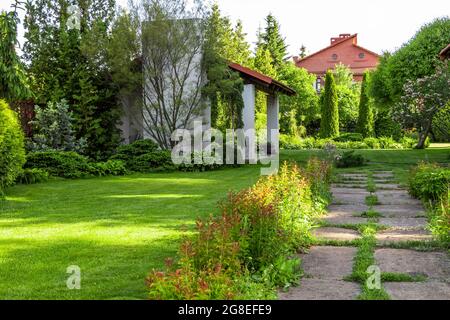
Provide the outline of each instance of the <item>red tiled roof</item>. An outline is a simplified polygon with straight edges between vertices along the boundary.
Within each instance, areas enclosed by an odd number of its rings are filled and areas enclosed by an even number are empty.
[[[277,91],[290,96],[297,94],[294,90],[280,82],[268,76],[251,69],[243,66],[234,62],[230,62],[229,67],[233,70],[239,72],[243,76],[251,81],[263,86],[267,89],[271,91]]]

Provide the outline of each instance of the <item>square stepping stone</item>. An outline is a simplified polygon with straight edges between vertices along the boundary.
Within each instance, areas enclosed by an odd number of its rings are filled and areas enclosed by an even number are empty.
[[[350,216],[354,216],[354,214],[361,213],[366,211],[370,208],[367,205],[363,204],[353,204],[337,205],[333,205],[333,204],[329,206],[327,210],[329,215],[334,214],[332,215]]]
[[[365,198],[371,194],[367,192],[365,193],[333,193],[333,204],[365,204]]]
[[[422,205],[415,203],[416,204],[390,205],[377,205],[373,207],[373,210],[380,213],[386,218],[407,218],[426,217],[426,214]]]
[[[340,187],[338,188],[331,188],[331,192],[334,194],[363,194],[367,195],[370,193],[364,188],[354,188]]]
[[[352,241],[360,238],[360,236],[358,232],[353,230],[340,228],[327,227],[323,227],[323,228],[314,229],[313,234],[317,239],[330,240]]]
[[[302,262],[302,267],[307,278],[324,279],[343,280],[343,278],[351,274],[352,270],[353,262],[354,257],[358,248],[348,247],[317,246],[311,248],[309,253],[300,255]]]
[[[379,249],[375,251],[375,259],[382,272],[404,273],[414,275],[426,275],[430,279],[436,279],[450,281],[450,259],[446,252],[421,252],[412,250],[396,249]]]
[[[305,278],[300,281],[300,286],[292,288],[287,292],[279,293],[279,299],[282,300],[355,300],[360,293],[360,287],[357,283],[347,282],[348,281],[333,280],[311,279]]]
[[[405,283],[383,283],[384,288],[390,296],[392,300],[450,300],[450,284],[448,283],[437,281],[426,281],[428,282]]]
[[[376,194],[380,203],[386,205],[395,205],[406,204],[421,205],[421,204],[420,200],[415,199],[410,196],[405,190],[392,190],[384,191],[380,190],[376,192]]]
[[[416,241],[428,241],[432,240],[432,236],[428,232],[424,230],[404,230],[398,229],[400,230],[394,230],[380,231],[376,236],[377,243],[382,244],[397,243],[401,242]]]
[[[328,216],[323,219],[323,220],[329,224],[334,225],[358,225],[367,223],[368,220],[366,218],[350,216]]]
[[[399,217],[401,218],[380,218],[379,220],[379,224],[393,228],[402,229],[423,229],[427,224],[427,219],[425,218],[403,218]]]
[[[401,190],[401,188],[398,184],[388,183],[376,183],[376,189],[379,190]]]

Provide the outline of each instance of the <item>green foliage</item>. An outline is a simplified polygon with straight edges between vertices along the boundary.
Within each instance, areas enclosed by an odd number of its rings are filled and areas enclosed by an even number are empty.
[[[46,1],[30,1],[26,4],[24,57],[28,63],[28,72],[31,79],[31,87],[36,96],[37,105],[45,105],[50,101],[60,101],[64,99],[68,102],[74,119],[74,130],[77,139],[84,138],[87,144],[85,150],[86,154],[95,159],[107,158],[120,142],[120,132],[117,126],[120,120],[121,110],[118,100],[118,87],[111,80],[111,71],[106,49],[109,38],[108,30],[114,14],[115,1],[109,0],[96,0],[78,3],[82,12],[80,24],[80,30],[73,28],[69,30],[67,22],[69,17],[68,6],[73,3],[68,0],[63,0],[58,2]]]
[[[290,123],[292,123],[291,117],[295,111],[296,124],[305,127],[311,127],[315,121],[320,118],[319,99],[313,85],[315,83],[316,79],[315,75],[308,73],[305,69],[296,67],[293,63],[285,63],[280,69],[279,74],[279,78],[283,80],[288,86],[295,90],[297,94],[294,96],[280,95],[280,124],[281,132],[287,133],[291,127]]]
[[[450,169],[444,168],[433,164],[421,163],[411,171],[409,181],[409,191],[411,195],[426,202],[431,201],[439,201],[448,195],[448,189],[450,185]]]
[[[73,152],[49,151],[44,152],[32,152],[27,154],[24,168],[29,169],[35,168],[45,170],[52,176],[68,178],[78,178],[88,176],[90,171],[89,161],[88,158]]]
[[[96,163],[90,161],[87,157],[80,155],[75,152],[53,151],[48,151],[44,152],[34,152],[27,154],[26,161],[24,168],[29,169],[40,169],[46,171],[51,176],[74,179],[92,176],[121,175],[127,173],[123,162],[119,161],[111,161]]]
[[[439,66],[434,74],[420,78],[414,81],[409,81],[403,86],[404,93],[401,98],[394,111],[394,118],[403,125],[404,128],[417,128],[419,135],[419,140],[416,148],[423,149],[427,138],[432,129],[433,120],[437,113],[446,108],[450,101],[450,68],[446,63]]]
[[[360,141],[364,140],[363,139],[363,136],[359,133],[342,133],[337,137],[333,139],[334,141],[339,142]]]
[[[433,234],[445,247],[449,247],[450,235],[450,169],[433,164],[425,163],[420,163],[417,167],[413,168],[410,173],[408,188],[411,195],[422,200],[427,207],[430,222],[429,227]]]
[[[300,247],[308,245],[311,241],[310,231],[317,216],[324,210],[329,201],[330,168],[328,164],[317,160],[311,160],[305,169],[284,165],[277,175],[261,178],[255,186],[237,193],[230,193],[227,199],[220,204],[221,215],[204,220],[198,220],[197,225],[198,233],[194,239],[185,241],[180,248],[180,259],[176,265],[171,259],[166,261],[167,268],[165,272],[153,271],[147,279],[151,299],[238,299],[243,297],[254,299],[262,294],[248,290],[256,287],[262,289],[263,296],[270,296],[276,286],[290,286],[299,280],[299,260],[286,258]]]
[[[116,154],[109,159],[114,160],[120,160],[124,162],[127,170],[134,172],[153,172],[158,171],[173,170],[174,166],[172,162],[170,151],[158,150],[157,144],[151,140],[138,140],[131,144],[120,146],[117,150]]]
[[[234,61],[248,64],[249,56],[248,47],[246,50],[241,25],[237,26],[236,33],[232,29],[229,19],[221,16],[218,6],[214,4],[212,12],[207,20],[206,32],[203,59],[203,67],[206,71],[208,82],[202,90],[203,95],[207,96],[211,103],[211,122],[214,127],[222,131],[233,128],[242,128],[243,124],[242,119],[243,101],[242,96],[243,86],[243,82],[238,73],[230,71],[227,61]]]
[[[375,133],[376,137],[391,137],[397,140],[401,139],[402,134],[401,124],[393,119],[392,112],[388,109],[380,109],[377,113],[375,121]]]
[[[329,70],[326,75],[325,84],[325,89],[323,92],[323,96],[321,108],[321,122],[319,134],[321,138],[333,138],[339,136],[339,115],[337,94],[336,87],[333,74]]]
[[[364,165],[366,163],[366,159],[361,155],[359,154],[355,154],[354,151],[349,151],[345,152],[335,160],[336,167],[341,168],[359,167]]]
[[[362,134],[365,137],[370,137],[374,136],[374,117],[373,113],[372,106],[369,95],[368,88],[370,81],[369,73],[365,71],[363,78],[361,90],[361,96],[359,106],[359,111],[357,127],[358,132]]]
[[[22,173],[17,177],[16,182],[23,184],[33,184],[40,183],[48,181],[49,176],[48,172],[42,169],[34,168],[30,169],[24,169]]]
[[[379,204],[379,201],[377,196],[373,194],[370,195],[365,198],[365,202],[367,206],[372,207]]]
[[[282,36],[280,32],[280,25],[276,18],[270,13],[265,19],[266,25],[264,33],[260,35],[262,41],[260,44],[264,50],[266,50],[270,53],[271,59],[275,68],[281,67],[284,62],[287,55],[287,46],[285,40]]]
[[[351,131],[355,130],[358,114],[358,107],[360,92],[360,85],[353,82],[353,74],[349,68],[341,63],[336,65],[333,73],[335,80],[338,99],[340,129],[344,131]]]
[[[450,102],[443,108],[437,112],[433,119],[432,127],[433,129],[433,137],[436,141],[434,142],[450,142]]]
[[[24,138],[23,133],[18,121],[16,113],[10,109],[8,105],[4,100],[0,100],[0,181],[0,197],[3,193],[5,188],[13,184],[22,171],[22,166],[25,161]]]
[[[28,148],[32,151],[45,151],[49,150],[82,152],[84,141],[77,141],[72,126],[73,121],[72,112],[69,111],[69,107],[66,100],[62,100],[61,102],[49,102],[45,108],[42,108],[38,106],[35,107],[35,118],[31,123],[33,127],[33,136],[31,144]]]
[[[24,68],[24,66],[20,60],[15,49],[18,44],[17,37],[17,26],[20,22],[16,10],[11,12],[1,11],[0,14],[0,99],[6,99],[9,103],[21,99],[29,98],[31,95],[28,85],[27,78]]]

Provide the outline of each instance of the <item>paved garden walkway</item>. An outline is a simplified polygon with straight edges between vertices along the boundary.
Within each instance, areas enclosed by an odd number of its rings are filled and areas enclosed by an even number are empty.
[[[447,253],[426,245],[433,239],[426,229],[427,221],[423,206],[419,201],[410,197],[407,192],[396,183],[392,172],[374,172],[370,175],[362,174],[341,174],[332,189],[334,199],[323,222],[323,226],[314,231],[319,244],[310,248],[309,252],[300,255],[304,272],[300,285],[280,294],[280,300],[344,300],[357,299],[361,292],[361,283],[343,280],[351,274],[358,248],[358,241],[361,237],[356,226],[376,222],[380,229],[375,236],[377,242],[373,256],[382,273],[410,276],[421,279],[417,282],[393,282],[383,281],[382,286],[391,299],[409,300],[436,299],[450,300],[450,260]],[[377,195],[378,203],[368,206],[365,198],[371,195]],[[367,191],[368,179],[375,188],[373,193]],[[420,246],[427,249],[417,251]],[[372,216],[368,217],[367,212],[371,212]]]

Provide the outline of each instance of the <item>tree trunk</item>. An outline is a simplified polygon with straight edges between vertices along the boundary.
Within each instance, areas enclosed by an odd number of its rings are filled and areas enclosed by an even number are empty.
[[[416,147],[416,149],[424,149],[425,147],[425,143],[431,129],[431,122],[427,124],[422,132],[419,133],[419,141]]]

